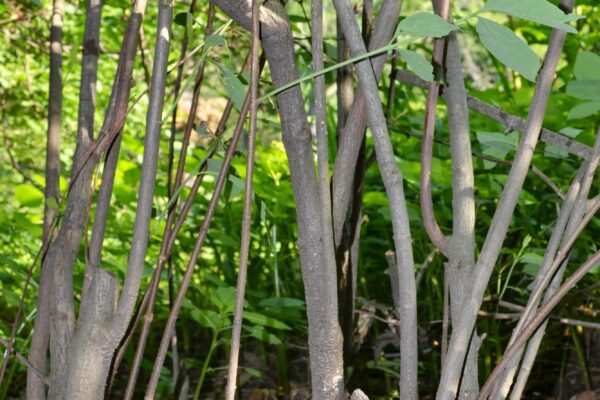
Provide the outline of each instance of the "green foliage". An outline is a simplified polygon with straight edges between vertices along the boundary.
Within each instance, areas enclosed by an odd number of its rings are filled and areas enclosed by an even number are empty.
[[[376,54],[397,50],[402,61],[422,79],[432,81],[431,39],[457,32],[461,45],[468,93],[525,119],[527,115],[539,64],[550,35],[549,26],[580,33],[568,35],[543,126],[588,145],[593,141],[600,109],[600,56],[600,8],[595,1],[580,1],[577,12],[589,17],[566,15],[546,0],[491,0],[481,9],[464,9],[468,16],[489,13],[472,25],[467,17],[451,24],[424,9],[430,2],[406,2],[395,41]],[[30,266],[41,244],[48,79],[47,37],[51,2],[9,2],[0,3],[0,99],[2,131],[0,138],[0,336],[9,337]],[[240,373],[243,387],[306,387],[306,311],[295,224],[295,209],[285,151],[281,143],[279,119],[275,105],[264,101],[259,108],[259,143],[254,181],[253,226],[242,347],[250,356],[242,355]],[[207,2],[198,2],[198,9],[189,14],[187,4],[176,3],[170,67],[177,63],[183,33],[191,35],[187,50],[200,49],[184,63],[184,81],[179,99],[173,97],[172,86],[176,69],[169,75],[152,231],[142,287],[146,287],[158,256],[167,208],[176,196],[182,201],[190,193],[189,185],[167,197],[168,128],[177,103],[175,154],[179,154],[189,98],[201,60],[207,60],[198,116],[195,121],[184,179],[188,185],[211,149],[217,149],[171,257],[173,286],[176,291],[206,212],[215,179],[247,89],[247,79],[239,72],[249,45],[249,34],[217,13],[216,32],[203,40]],[[228,359],[238,262],[246,152],[243,142],[238,150],[177,326],[179,353],[199,398],[220,397],[218,390]],[[537,274],[560,201],[546,184],[530,173],[495,273],[489,296],[524,305],[530,285]],[[143,97],[127,118],[105,240],[102,264],[122,281],[126,269],[140,175],[147,96]],[[382,275],[387,266],[383,254],[393,246],[388,203],[374,157],[372,139],[367,135],[362,214],[365,218],[360,237],[357,294],[385,308],[392,305],[389,280]],[[388,115],[392,143],[405,181],[415,260],[420,268],[433,248],[424,231],[418,202],[421,140],[426,93],[419,88],[396,84]],[[64,93],[61,147],[61,198],[49,203],[64,212],[64,196],[74,153],[85,2],[69,3],[65,13]],[[443,314],[443,257],[436,255],[420,283],[418,304],[424,363],[420,377],[432,382],[439,378],[439,321]],[[97,133],[107,106],[130,2],[118,1],[104,5],[95,121]],[[390,395],[398,369],[392,344],[375,360],[371,349],[390,327],[375,320],[352,367],[377,398]],[[477,207],[477,246],[480,250],[510,167],[474,157]],[[474,151],[510,162],[520,136],[483,116],[471,113]],[[451,161],[449,147],[436,142],[432,162],[433,197],[440,226],[447,234],[452,224]],[[310,36],[305,2],[291,1],[286,4],[296,39],[296,51],[306,106],[312,123]],[[332,165],[336,148],[336,120],[335,71],[340,68],[332,11],[326,8],[325,50],[327,103]],[[532,162],[564,191],[582,161],[550,146],[539,144]],[[163,274],[142,376],[147,376],[169,309],[168,272]],[[26,355],[34,319],[39,276],[38,262],[24,302],[24,317],[18,328],[16,349]],[[479,329],[488,335],[481,353],[494,361],[511,330],[510,324],[481,320]],[[24,390],[25,368],[11,358],[8,371],[14,371],[0,388],[0,399],[17,398]],[[595,219],[573,249],[572,264],[580,263],[596,246],[600,225]],[[144,21],[146,67],[151,69],[157,7],[149,7]],[[220,142],[213,141],[214,119],[220,117],[223,97],[232,99],[236,106]],[[576,294],[555,314],[570,317],[578,306],[597,308],[597,289],[584,298]],[[141,58],[135,58],[133,98],[148,87]],[[436,140],[449,142],[445,104],[437,109]],[[175,388],[169,366],[163,370],[159,398],[172,398]],[[561,326],[550,324],[548,339],[551,346],[564,346]],[[379,93],[386,104],[391,69],[385,66]],[[272,95],[268,68],[260,80],[260,92],[265,98]],[[596,283],[600,268],[581,282],[581,289]],[[75,269],[79,277],[85,262],[84,242]],[[553,355],[542,354],[542,362],[553,366]],[[123,377],[118,375],[114,388],[123,390]],[[485,303],[484,310],[494,313],[496,304]],[[132,362],[133,350],[128,349],[124,363]],[[429,394],[429,385],[422,385],[423,396]],[[82,282],[77,280],[75,290],[80,294]],[[522,80],[504,65],[527,78]],[[94,193],[103,177],[100,170]]]
[[[446,36],[451,32],[460,29],[456,26],[448,22],[434,13],[426,12],[416,12],[399,22],[396,32],[396,36],[400,34],[404,34],[416,37],[436,37],[438,38]]]
[[[517,17],[522,18],[555,28],[564,30],[571,33],[577,33],[577,30],[566,23],[575,21],[583,17],[572,14],[566,14],[557,7],[545,0],[521,0],[517,1],[507,0],[488,0],[482,11],[500,12]]]
[[[520,73],[526,78],[531,81],[535,81],[540,65],[540,61],[538,57],[528,46],[522,39],[515,35],[513,31],[493,21],[479,17],[476,29],[483,44],[493,55],[506,65]]]
[[[422,56],[416,52],[404,49],[400,49],[398,52],[401,58],[406,61],[410,69],[414,72],[422,79],[429,82],[432,82],[434,78],[433,73],[433,68],[430,62],[429,62]]]

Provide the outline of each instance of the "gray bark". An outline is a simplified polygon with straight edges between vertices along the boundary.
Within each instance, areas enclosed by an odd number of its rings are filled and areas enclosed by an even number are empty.
[[[473,282],[469,297],[464,300],[461,315],[452,334],[436,398],[440,400],[450,400],[456,397],[462,370],[456,365],[463,365],[469,346],[471,335],[484,294],[514,212],[539,136],[558,61],[561,54],[566,32],[555,30],[552,35],[542,69],[539,75],[525,130],[497,208],[474,271]]]
[[[456,34],[452,33],[447,39],[447,49],[445,63],[446,93],[450,139],[452,152],[453,230],[449,242],[449,260],[447,269],[451,308],[451,319],[453,323],[459,320],[461,312],[462,303],[472,281],[472,277],[475,253],[475,210],[474,179],[471,148],[469,114],[459,45]],[[466,360],[459,393],[459,399],[474,399],[479,390],[478,377],[478,351],[482,339],[473,331],[469,350]]]
[[[336,271],[326,267],[322,256],[323,248],[321,225],[321,208],[311,141],[311,135],[300,89],[296,86],[277,95],[277,102],[281,119],[283,142],[287,153],[296,206],[296,213],[298,225],[298,241],[305,288],[309,329],[310,363],[313,395],[314,399],[326,399],[343,398],[343,388],[342,337],[338,321]],[[298,78],[294,54],[294,44],[286,13],[278,2],[270,1],[261,8],[261,38],[272,75],[274,87],[278,87]],[[214,0],[215,4],[241,25],[249,30],[251,18],[250,1],[244,0],[229,1],[221,0]]]
[[[373,136],[378,164],[390,203],[394,241],[397,257],[397,268],[395,277],[400,283],[399,299],[402,323],[400,327],[401,376],[400,381],[400,395],[402,399],[418,399],[417,367],[418,353],[417,330],[416,295],[415,278],[409,222],[403,188],[403,177],[397,165],[388,133],[384,113],[378,94],[377,82],[370,60],[365,60],[355,64],[361,90],[366,102],[367,115]],[[352,56],[359,56],[367,51],[350,4],[348,0],[334,0],[334,5]]]
[[[60,167],[60,141],[62,114],[62,48],[64,4],[64,0],[54,0],[50,40],[50,77],[48,109],[48,122],[45,175],[45,188],[44,195],[45,199],[43,241],[48,241],[51,237],[51,229],[58,214],[58,205],[60,194],[59,189]],[[49,205],[49,201],[55,203]]]
[[[339,246],[343,226],[351,199],[351,195],[354,179],[354,173],[365,132],[367,121],[366,109],[367,105],[363,94],[360,90],[356,95],[344,126],[343,131],[339,136],[338,151],[335,162],[332,179],[332,197],[335,201],[333,212],[334,237],[336,241],[336,247]],[[402,0],[386,0],[381,5],[372,35],[368,47],[370,51],[383,46],[389,42],[393,36],[402,6]],[[377,80],[380,79],[387,56],[383,54],[367,61],[372,65],[372,69]]]

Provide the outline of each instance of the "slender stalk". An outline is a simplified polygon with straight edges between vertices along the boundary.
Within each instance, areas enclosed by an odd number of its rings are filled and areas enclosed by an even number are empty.
[[[173,233],[172,226],[174,221],[178,198],[178,192],[181,188],[187,152],[200,95],[206,62],[206,58],[202,57],[197,73],[192,98],[192,102],[182,141],[182,147],[179,156],[177,170],[174,182],[169,182],[168,192],[171,190],[171,183],[177,189],[174,195],[170,196],[170,202],[159,256],[153,281],[149,288],[149,297],[145,312],[144,321],[140,335],[124,398],[128,400],[133,397],[138,375],[140,369],[153,315],[155,301],[164,264],[169,262],[171,249],[167,246]],[[211,33],[214,16],[214,8],[211,4],[209,8],[205,33],[205,39]],[[172,271],[169,263],[169,297],[171,300],[172,280]],[[174,359],[174,371],[178,370],[178,360]],[[172,345],[176,343],[174,334]],[[172,110],[175,116],[177,107]],[[173,130],[170,143],[174,136]],[[174,96],[177,100],[178,93]],[[182,52],[181,58],[185,57]],[[168,175],[170,181],[171,173]]]
[[[408,216],[403,189],[403,177],[396,163],[381,103],[378,96],[377,81],[370,62],[367,60],[359,62],[355,65],[360,83],[361,91],[365,97],[367,114],[373,136],[379,167],[390,203],[394,241],[396,254],[401,254],[397,259],[397,268],[394,278],[399,280],[400,318],[403,322],[400,326],[400,351],[401,355],[400,368],[400,396],[404,399],[416,399],[418,395],[417,368],[418,353],[416,299],[416,290],[413,259]],[[334,0],[334,4],[351,54],[356,57],[367,52],[358,28],[350,3],[345,0]]]
[[[66,262],[68,271],[74,261],[81,237],[81,232],[76,231],[70,232],[76,239],[71,243],[65,234],[67,229],[61,226],[56,241],[49,245],[47,253],[43,259],[37,303],[37,310],[28,359],[34,367],[40,370],[45,370],[49,342],[51,318],[50,314],[53,310],[53,295],[57,292],[54,286],[53,277],[55,270],[62,269],[59,264]],[[77,139],[77,145],[74,162],[88,149],[93,139],[93,117],[95,109],[95,94],[97,69],[100,17],[102,4],[100,0],[91,0],[87,7],[83,46],[82,68],[79,101]],[[79,183],[80,192],[67,198],[67,207],[63,220],[63,226],[69,227],[83,225],[84,216],[79,212],[86,207],[76,208],[75,203],[79,206],[87,201],[88,195],[86,185],[89,181],[84,178]],[[44,386],[36,374],[28,372],[27,397],[36,400],[46,398]],[[88,167],[84,174],[90,177],[93,167]],[[60,252],[53,250],[57,246],[61,248]],[[68,325],[69,316],[64,325]],[[69,285],[68,274],[66,285]]]
[[[253,175],[255,159],[257,114],[258,108],[258,89],[260,69],[259,62],[260,31],[259,14],[259,5],[257,0],[252,0],[251,57],[250,102],[250,126],[248,136],[248,147],[244,193],[244,198],[240,252],[240,261],[236,291],[236,301],[234,314],[229,365],[225,398],[231,400],[235,398],[237,374],[240,346],[245,288],[246,284],[251,233],[251,221],[253,193]]]
[[[523,133],[523,138],[519,146],[505,186],[477,263],[474,269],[473,283],[470,296],[464,300],[461,315],[452,334],[436,398],[440,400],[450,400],[456,397],[462,371],[457,365],[463,365],[467,352],[480,305],[509,226],[538,140],[542,123],[556,70],[566,35],[564,31],[554,30],[548,48],[543,67],[539,75],[528,118],[527,126]]]
[[[432,61],[434,68],[435,81],[431,82],[428,88],[428,94],[425,117],[421,156],[420,193],[420,201],[423,218],[424,227],[429,237],[435,246],[439,249],[442,254],[448,255],[448,239],[441,231],[434,214],[431,189],[431,172],[432,154],[436,112],[440,88],[436,80],[440,80],[442,77],[443,62],[446,43],[446,37],[434,40],[433,55]],[[447,20],[449,18],[450,0],[439,0],[436,12],[442,18]]]
[[[364,139],[367,119],[365,98],[361,91],[358,91],[345,121],[338,121],[338,125],[343,125],[343,131],[339,136],[337,153],[332,174],[332,198],[336,200],[333,206],[333,225],[336,248],[341,244],[343,227],[352,197],[353,185],[357,162],[361,151]],[[403,1],[393,0],[384,0],[381,5],[374,24],[374,28],[370,38],[368,49],[373,50],[385,45],[392,40],[402,6]],[[383,54],[370,60],[377,79],[380,79],[387,56]]]
[[[226,181],[235,150],[240,137],[244,123],[244,116],[249,108],[250,96],[247,95],[236,127],[235,132],[225,156],[204,220],[199,232],[179,290],[171,309],[161,341],[152,372],[151,377],[146,390],[145,399],[154,399],[155,394],[161,369],[164,362],[171,338],[175,327],[175,323],[181,307],[184,298],[192,279],[194,268],[205,240],[217,207],[219,198]]]
[[[60,139],[62,115],[62,74],[63,50],[62,46],[63,32],[64,0],[54,0],[50,38],[50,66],[48,112],[48,126],[46,152],[45,185],[44,195],[45,199],[44,218],[44,233],[43,240],[48,242],[51,225],[58,213],[58,207],[60,195],[59,185],[60,171]]]
[[[502,360],[495,368],[480,391],[477,400],[485,400],[490,393],[494,385],[505,369],[529,339],[546,319],[554,308],[575,285],[592,269],[600,263],[600,251],[597,251],[567,279],[563,285],[558,289],[538,311],[535,317],[527,324],[522,333],[506,351]]]
[[[527,121],[513,114],[508,113],[500,108],[469,95],[467,95],[467,104],[470,110],[476,112],[500,123],[508,130],[522,131],[526,128]],[[561,134],[541,127],[540,140],[546,144],[550,144],[578,157],[587,160],[591,159],[592,149],[590,146],[580,143]],[[399,70],[396,75],[399,82],[415,86],[424,89],[428,89],[429,83],[420,79],[413,73],[403,70]],[[443,97],[447,98],[446,89],[442,84],[440,88]]]
[[[572,237],[575,230],[582,225],[582,220],[586,212],[587,199],[600,158],[600,128],[597,135],[592,159],[581,167],[584,173],[580,183],[580,188],[570,214],[565,230],[563,240]],[[558,270],[550,268],[548,272],[548,276],[544,276],[542,267],[539,276],[543,276],[543,279],[536,279],[536,284],[522,317],[514,331],[509,345],[520,335],[523,323],[528,322],[532,317],[540,301],[541,293],[547,288],[544,298],[544,304],[558,290],[568,263],[568,251],[563,260],[559,265]],[[544,335],[547,322],[545,322],[537,331],[528,345],[525,356],[525,361],[520,369],[515,388],[511,394],[511,398],[517,398],[522,393],[534,360]],[[508,371],[503,389],[505,395],[508,390],[516,369],[515,362]],[[546,258],[551,260],[555,253]]]

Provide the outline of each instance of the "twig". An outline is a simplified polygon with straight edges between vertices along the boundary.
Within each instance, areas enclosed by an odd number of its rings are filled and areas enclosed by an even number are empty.
[[[439,400],[454,398],[457,394],[459,381],[462,370],[454,366],[463,364],[472,335],[480,306],[507,232],[527,174],[539,136],[554,78],[555,73],[566,36],[566,32],[555,29],[550,40],[544,63],[539,75],[531,105],[526,126],[503,191],[494,215],[478,260],[474,269],[474,274],[470,292],[461,305],[462,311],[462,316],[453,330],[446,359],[436,397]]]
[[[382,106],[378,95],[377,80],[369,60],[365,60],[355,64],[360,86],[366,102],[367,117],[372,131],[379,168],[390,203],[393,235],[395,250],[400,256],[396,257],[397,267],[393,279],[398,279],[400,290],[399,302],[401,306],[399,310],[402,323],[400,327],[400,340],[401,358],[400,363],[401,373],[400,384],[401,398],[409,400],[418,398],[418,382],[417,369],[418,355],[416,293],[413,256],[410,235],[410,227],[403,188],[403,177],[396,163],[392,145],[390,139]],[[334,0],[334,5],[338,16],[352,56],[356,57],[366,53],[366,48],[359,31],[354,14],[348,2],[343,0]]]
[[[202,225],[199,232],[176,298],[172,306],[161,341],[145,396],[146,399],[153,399],[155,395],[161,368],[164,362],[177,317],[181,308],[182,303],[192,278],[195,265],[205,240],[218,204],[219,198],[226,181],[235,150],[243,129],[245,115],[249,109],[250,97],[251,96],[247,95],[236,127],[234,135],[227,151],[213,191],[211,199]]]
[[[496,366],[479,393],[477,400],[485,400],[490,393],[493,386],[516,354],[520,351],[522,347],[536,331],[539,326],[549,315],[552,310],[573,287],[593,268],[600,262],[600,251],[598,251],[588,259],[584,264],[580,266],[548,301],[541,307],[536,315],[527,325],[523,330],[521,334],[509,348],[505,352],[501,362]]]
[[[523,131],[526,124],[526,120],[505,111],[498,107],[471,96],[467,95],[467,102],[469,109],[486,116],[500,123],[509,129]],[[586,160],[591,159],[592,150],[590,146],[580,143],[561,134],[541,127],[540,140],[545,143],[553,145],[561,149]],[[422,80],[412,73],[404,70],[397,71],[397,78],[399,82],[426,89],[429,84]],[[445,99],[445,87],[441,85],[441,94]]]
[[[260,37],[259,4],[257,0],[252,0],[251,57],[250,102],[250,125],[248,137],[248,147],[244,193],[244,197],[239,267],[236,291],[236,298],[231,341],[231,346],[225,400],[234,400],[235,396],[243,313],[245,291],[247,276],[251,229],[251,219],[253,195],[253,175],[255,160],[257,115],[258,107],[258,87],[260,75],[259,55]]]
[[[31,371],[36,374],[43,384],[47,386],[49,385],[49,379],[44,375],[42,371],[33,366],[25,357],[15,350],[10,342],[3,338],[0,338],[0,342],[7,348],[7,353],[13,353],[17,359]],[[8,359],[8,354],[6,358]]]
[[[427,234],[432,242],[444,255],[448,255],[448,239],[441,231],[436,219],[433,207],[431,183],[431,171],[433,142],[435,126],[436,112],[440,87],[436,81],[440,80],[442,77],[443,60],[446,43],[446,38],[442,38],[434,40],[433,55],[432,60],[435,80],[430,83],[427,90],[427,98],[421,156],[420,191],[420,202],[423,219],[423,223]],[[437,14],[446,21],[449,17],[449,0],[439,0],[438,5]]]

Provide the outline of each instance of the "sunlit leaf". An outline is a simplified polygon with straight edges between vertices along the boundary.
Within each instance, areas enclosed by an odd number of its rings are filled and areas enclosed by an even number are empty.
[[[566,93],[571,96],[580,99],[587,100],[600,101],[600,80],[577,80],[569,82],[567,86]]]
[[[33,207],[41,205],[44,197],[43,193],[35,187],[31,185],[25,184],[20,184],[15,189],[15,198],[22,206]]]
[[[530,20],[541,24],[573,33],[577,33],[576,29],[566,24],[583,17],[572,14],[566,14],[556,6],[545,0],[489,0],[483,8],[483,11],[494,11],[503,13],[517,17]]]
[[[411,70],[418,76],[425,81],[432,82],[434,78],[433,73],[433,68],[430,62],[427,61],[424,57],[417,53],[413,51],[404,49],[400,49],[399,52],[400,57],[406,62]]]
[[[221,64],[216,63],[220,70],[222,74],[223,81],[228,95],[238,110],[242,110],[241,109],[243,105],[246,93],[244,86],[236,75],[230,70]]]
[[[600,109],[600,101],[596,101],[594,102],[589,102],[580,104],[571,109],[568,115],[568,119],[580,119],[588,117],[597,113]]]
[[[446,36],[451,32],[460,29],[455,25],[450,23],[434,13],[428,12],[417,12],[402,20],[399,24],[396,31],[396,35],[401,34],[405,34],[417,37],[442,37]]]
[[[510,29],[493,21],[479,17],[476,29],[483,44],[491,53],[503,63],[521,74],[527,79],[534,82],[540,66],[540,60],[530,47]]]
[[[290,330],[291,328],[286,324],[276,319],[256,312],[244,311],[243,318],[254,324],[270,327],[274,329],[285,330]]]
[[[600,57],[598,54],[587,51],[581,51],[578,55],[574,67],[574,74],[577,80],[600,80]]]

